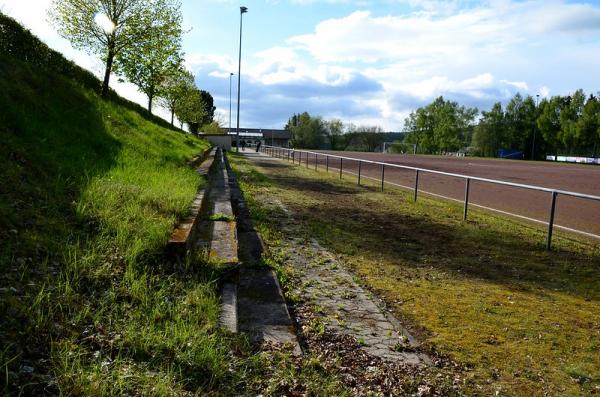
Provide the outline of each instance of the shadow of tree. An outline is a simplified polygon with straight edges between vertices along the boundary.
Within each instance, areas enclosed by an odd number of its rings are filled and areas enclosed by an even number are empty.
[[[517,289],[543,294],[545,290],[558,290],[589,299],[600,300],[600,257],[597,252],[579,252],[569,249],[553,252],[545,251],[541,243],[543,235],[539,232],[539,242],[518,232],[504,231],[499,224],[490,225],[472,222],[460,222],[459,207],[456,205],[456,218],[449,219],[431,209],[423,208],[421,204],[414,205],[397,193],[379,193],[376,188],[359,187],[320,179],[318,175],[308,178],[299,178],[287,173],[271,171],[271,162],[258,162],[261,168],[267,170],[271,184],[292,194],[283,202],[296,216],[309,224],[313,232],[337,253],[354,255],[358,252],[369,259],[385,261],[406,269],[407,265],[415,270],[432,269],[452,273],[457,276],[483,279]],[[317,204],[306,205],[293,199],[300,192]],[[366,190],[378,195],[365,199]]]

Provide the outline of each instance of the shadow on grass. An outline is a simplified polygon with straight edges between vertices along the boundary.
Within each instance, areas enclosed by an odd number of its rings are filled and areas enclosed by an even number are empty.
[[[56,289],[59,281],[49,283],[49,288],[40,287],[49,279],[58,278],[62,275],[62,262],[82,263],[68,257],[71,253],[67,248],[70,242],[78,241],[82,244],[91,236],[97,235],[97,226],[93,220],[78,218],[75,205],[92,177],[103,174],[115,166],[122,145],[108,133],[98,103],[90,93],[72,81],[17,61],[2,59],[0,63],[0,163],[0,268],[0,287],[10,286],[13,292],[0,294],[0,317],[2,321],[0,332],[0,344],[7,347],[0,354],[0,361],[7,372],[11,371],[11,382],[29,384],[19,394],[42,395],[40,376],[48,369],[48,361],[38,364],[35,359],[49,356],[50,342],[56,336],[47,324],[54,325],[53,312],[41,311],[50,288]],[[37,363],[33,378],[21,378],[17,368],[24,363]],[[59,302],[60,307],[77,306],[82,302],[72,302],[70,295]],[[6,380],[4,392],[9,394],[13,384]],[[60,285],[70,285],[70,279]]]
[[[376,192],[377,188],[360,188],[312,178],[299,178],[286,173],[269,173],[269,180],[272,185],[292,193],[301,192],[320,204],[307,207],[288,199],[286,204],[291,210],[309,223],[313,232],[339,253],[359,254],[372,259],[378,259],[419,270],[433,269],[452,273],[457,276],[489,280],[515,289],[526,290],[539,294],[552,290],[558,290],[588,299],[600,300],[600,258],[597,252],[581,253],[569,247],[558,252],[547,252],[543,249],[541,233],[504,230],[512,221],[489,218],[490,225],[479,222],[460,223],[460,206],[450,205],[449,209],[439,207],[432,209],[410,203],[399,194],[382,194],[375,200],[367,200],[363,197],[366,191]],[[265,169],[273,168],[270,162],[263,161],[256,164]]]
[[[64,227],[65,222],[75,221],[73,203],[92,176],[100,175],[114,166],[116,157],[120,150],[120,143],[107,133],[99,108],[76,84],[64,78],[39,70],[34,70],[27,65],[16,61],[3,60],[0,64],[0,106],[3,110],[0,119],[0,149],[4,155],[0,159],[0,217],[0,238],[3,254],[0,263],[19,255],[31,255],[32,249],[40,254],[53,252],[52,243],[44,236],[50,236],[52,241],[69,232]]]

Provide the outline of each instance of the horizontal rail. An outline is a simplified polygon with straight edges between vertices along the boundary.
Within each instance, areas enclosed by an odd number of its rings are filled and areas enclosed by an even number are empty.
[[[502,210],[470,202],[469,205],[475,207],[494,212],[516,218],[548,226],[549,222]],[[580,234],[584,236],[596,239],[600,239],[600,235],[591,233],[561,225],[555,223],[553,228],[556,228],[573,233]],[[440,194],[421,189],[419,189],[419,192],[430,196],[444,199],[460,203],[464,203],[463,200]],[[414,191],[414,187],[388,181],[384,183],[410,191]],[[375,181],[380,181],[380,178],[378,178],[367,176],[362,177]],[[346,171],[351,174],[356,175],[354,172]]]
[[[546,249],[550,250],[553,231],[554,227],[572,231],[589,236],[598,238],[600,236],[554,224],[557,197],[561,195],[591,200],[600,201],[600,196],[532,185],[524,184],[447,172],[384,162],[363,159],[312,151],[291,149],[265,145],[263,150],[273,156],[283,158],[287,152],[288,161],[291,153],[293,159],[298,152],[300,165],[302,161],[302,153],[306,153],[306,167],[309,168],[309,156],[314,153],[315,169],[317,171],[318,155],[325,157],[326,171],[329,171],[329,157],[340,160],[339,175],[342,179],[343,169],[343,160],[358,162],[358,184],[361,185],[361,176],[370,179],[375,179],[361,174],[362,163],[372,164],[381,166],[381,190],[383,191],[385,183],[405,187],[385,180],[385,167],[415,171],[414,201],[417,201],[419,188],[419,173],[423,172],[457,178],[465,180],[465,188],[463,201],[440,195],[423,191],[424,193],[446,198],[464,203],[463,214],[463,220],[467,220],[469,201],[470,181],[476,181],[493,184],[550,193],[551,199],[549,214],[549,221],[545,222],[472,203],[473,206],[492,210],[521,218],[543,223],[548,225],[546,244]],[[353,174],[353,172],[345,171]]]
[[[551,193],[556,192],[557,194],[593,200],[600,201],[600,196],[551,188],[505,181],[453,173],[403,165],[391,163],[340,156],[327,153],[302,150],[282,148],[281,149],[310,154],[316,154],[335,158],[379,165],[383,165],[387,167],[391,167],[435,174],[465,179],[469,179],[472,181],[477,181],[526,189],[547,192]],[[265,146],[265,148],[277,148],[270,146]]]

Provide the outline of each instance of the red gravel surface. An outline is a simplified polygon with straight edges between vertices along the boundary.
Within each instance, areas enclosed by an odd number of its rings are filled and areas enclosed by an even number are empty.
[[[479,177],[589,194],[600,196],[600,166],[510,160],[390,154],[375,153],[322,151],[325,153],[358,159],[370,160]],[[469,202],[546,222],[548,221],[551,199],[550,193],[493,184],[477,181],[471,181]],[[600,236],[600,201],[596,201],[559,195],[556,203],[555,224]],[[420,172],[418,189],[464,201],[465,179]],[[415,171],[386,167],[385,172],[385,181],[413,188],[415,181]],[[381,179],[381,166],[371,164],[361,163],[361,176]],[[343,160],[343,171],[358,173],[358,161]],[[329,158],[330,171],[339,173],[340,159]],[[325,156],[318,155],[318,168],[323,169],[326,164]],[[314,155],[309,155],[309,166],[314,167],[315,163]],[[304,154],[303,165],[307,161]]]

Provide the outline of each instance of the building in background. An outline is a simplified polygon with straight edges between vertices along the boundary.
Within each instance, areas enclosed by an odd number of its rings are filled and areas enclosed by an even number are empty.
[[[291,133],[290,131],[281,129],[267,129],[245,128],[240,128],[239,135],[240,133],[240,141],[244,141],[246,147],[254,146],[260,141],[264,145],[290,148]],[[234,138],[237,132],[233,131],[229,134]],[[233,143],[235,146],[235,139]]]

